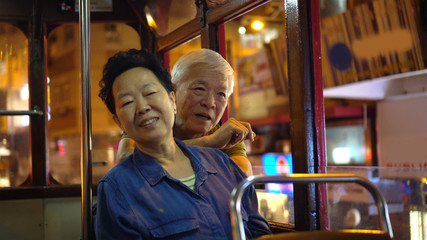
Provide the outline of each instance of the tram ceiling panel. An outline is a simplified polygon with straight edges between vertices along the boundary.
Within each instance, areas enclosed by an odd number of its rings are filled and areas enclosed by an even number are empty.
[[[91,10],[91,22],[122,22],[133,23],[138,21],[138,16],[134,12],[134,8],[138,10],[138,11],[142,11],[146,1],[124,0],[112,0],[112,6],[110,11],[107,7],[105,10]],[[78,5],[62,5],[57,2],[59,1],[47,0],[43,0],[43,6],[45,9],[45,14],[43,17],[45,22],[53,23],[62,22],[74,22],[78,23],[79,20]],[[78,3],[78,0],[75,0],[75,3]]]
[[[270,1],[268,0],[185,0],[189,4],[183,6],[190,6],[190,1],[193,7],[197,7],[197,13],[194,18],[186,19],[188,21],[180,26],[176,26],[170,31],[163,35],[158,34],[157,48],[161,51],[167,51],[174,47],[192,39],[200,34],[202,28],[209,24],[217,24],[226,22],[235,18],[249,11]],[[169,22],[177,17],[182,16],[189,12],[185,7],[180,7],[177,12],[174,13],[176,16],[167,16]],[[172,4],[173,1],[181,3],[179,0],[167,0]],[[191,13],[194,14],[196,10],[192,10]],[[206,8],[203,7],[202,4],[206,4]],[[180,22],[183,22],[181,18]]]
[[[207,12],[207,23],[209,24],[222,22],[226,22],[244,14],[249,11],[259,6],[272,1],[270,0],[237,0],[235,1],[224,1],[224,4],[218,4],[211,8]]]
[[[70,4],[66,4],[66,1],[48,0],[4,0],[0,2],[0,21],[30,20],[34,13],[35,12],[43,12],[42,21],[47,23],[78,22],[79,20],[78,7],[78,0],[70,1]],[[91,16],[91,22],[138,22],[138,17],[133,12],[132,7],[136,7],[143,14],[142,10],[147,1],[123,0],[112,0],[112,10],[100,10],[92,11]],[[134,6],[130,6],[131,3]]]
[[[33,4],[33,0],[8,0],[6,1],[0,1],[0,21],[26,20],[27,20],[31,17],[32,13]]]
[[[194,25],[193,20],[200,21],[199,16],[197,4],[201,4],[201,2],[206,2],[208,9],[206,13],[206,19],[208,24],[224,22],[241,15],[257,6],[269,2],[269,0],[164,0],[160,1],[150,0],[112,0],[112,11],[92,11],[91,16],[91,21],[112,21],[135,22],[139,18],[132,13],[135,7],[142,17],[148,12],[144,9],[150,8],[153,13],[158,13],[157,18],[160,29],[150,29],[156,32],[159,38],[179,29],[178,33],[185,30]],[[28,19],[33,13],[33,6],[35,2],[40,1],[43,3],[38,5],[43,7],[43,16],[44,22],[78,22],[78,10],[75,5],[67,5],[61,6],[60,1],[48,0],[16,0],[12,1],[0,1],[0,20],[6,21],[12,19]],[[36,11],[41,11],[41,9],[36,9]],[[188,27],[183,27],[188,23]]]

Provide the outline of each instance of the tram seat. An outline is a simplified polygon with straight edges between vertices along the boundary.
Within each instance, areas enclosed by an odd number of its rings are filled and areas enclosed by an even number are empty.
[[[280,233],[295,232],[295,228],[294,224],[284,223],[272,220],[268,220],[269,226],[272,233]]]
[[[313,231],[307,231],[295,232],[283,233],[268,235],[263,236],[255,239],[256,240],[327,240],[386,240],[392,240],[389,235],[389,234],[379,230],[374,231],[370,230],[365,231],[363,230],[346,230],[326,231],[317,230]]]
[[[288,174],[290,175],[270,176],[251,176],[244,180],[237,186],[234,189],[231,195],[230,205],[231,209],[231,219],[233,231],[233,240],[246,240],[241,211],[241,199],[246,189],[250,186],[256,183],[297,183],[301,184],[316,183],[341,183],[352,182],[357,183],[367,189],[374,199],[378,210],[381,230],[357,230],[353,229],[349,230],[324,230],[302,231],[287,231],[284,229],[276,228],[282,224],[273,222],[272,234],[256,238],[256,240],[322,240],[326,239],[331,240],[393,240],[393,235],[388,212],[387,205],[381,192],[368,180],[362,177],[352,174]]]

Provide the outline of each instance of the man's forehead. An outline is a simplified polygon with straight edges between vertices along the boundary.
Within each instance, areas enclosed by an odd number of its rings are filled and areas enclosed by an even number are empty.
[[[219,86],[227,86],[227,79],[223,79],[218,77],[208,76],[204,78],[191,78],[186,81],[188,85],[196,85],[198,84],[202,85]]]

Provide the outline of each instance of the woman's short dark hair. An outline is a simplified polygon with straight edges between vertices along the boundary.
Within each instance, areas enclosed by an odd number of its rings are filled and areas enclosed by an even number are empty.
[[[144,50],[130,49],[127,51],[122,51],[117,53],[113,56],[109,58],[108,62],[104,65],[102,79],[100,80],[99,85],[101,87],[100,91],[98,95],[103,101],[106,105],[109,110],[112,114],[116,114],[115,110],[115,106],[114,97],[112,91],[113,84],[116,78],[121,74],[126,71],[136,67],[140,67],[148,69],[153,72],[165,89],[169,93],[174,90],[169,72],[163,67],[155,56]]]

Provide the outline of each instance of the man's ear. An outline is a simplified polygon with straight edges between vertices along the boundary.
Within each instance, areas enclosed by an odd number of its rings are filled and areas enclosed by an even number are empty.
[[[175,111],[176,114],[176,101],[175,92],[173,91],[171,91],[169,95],[170,95],[170,99],[172,103],[172,106],[174,107]]]
[[[115,121],[117,125],[121,128],[122,131],[125,131],[122,126],[120,121],[116,114],[112,114],[114,115],[112,116],[114,121]]]

